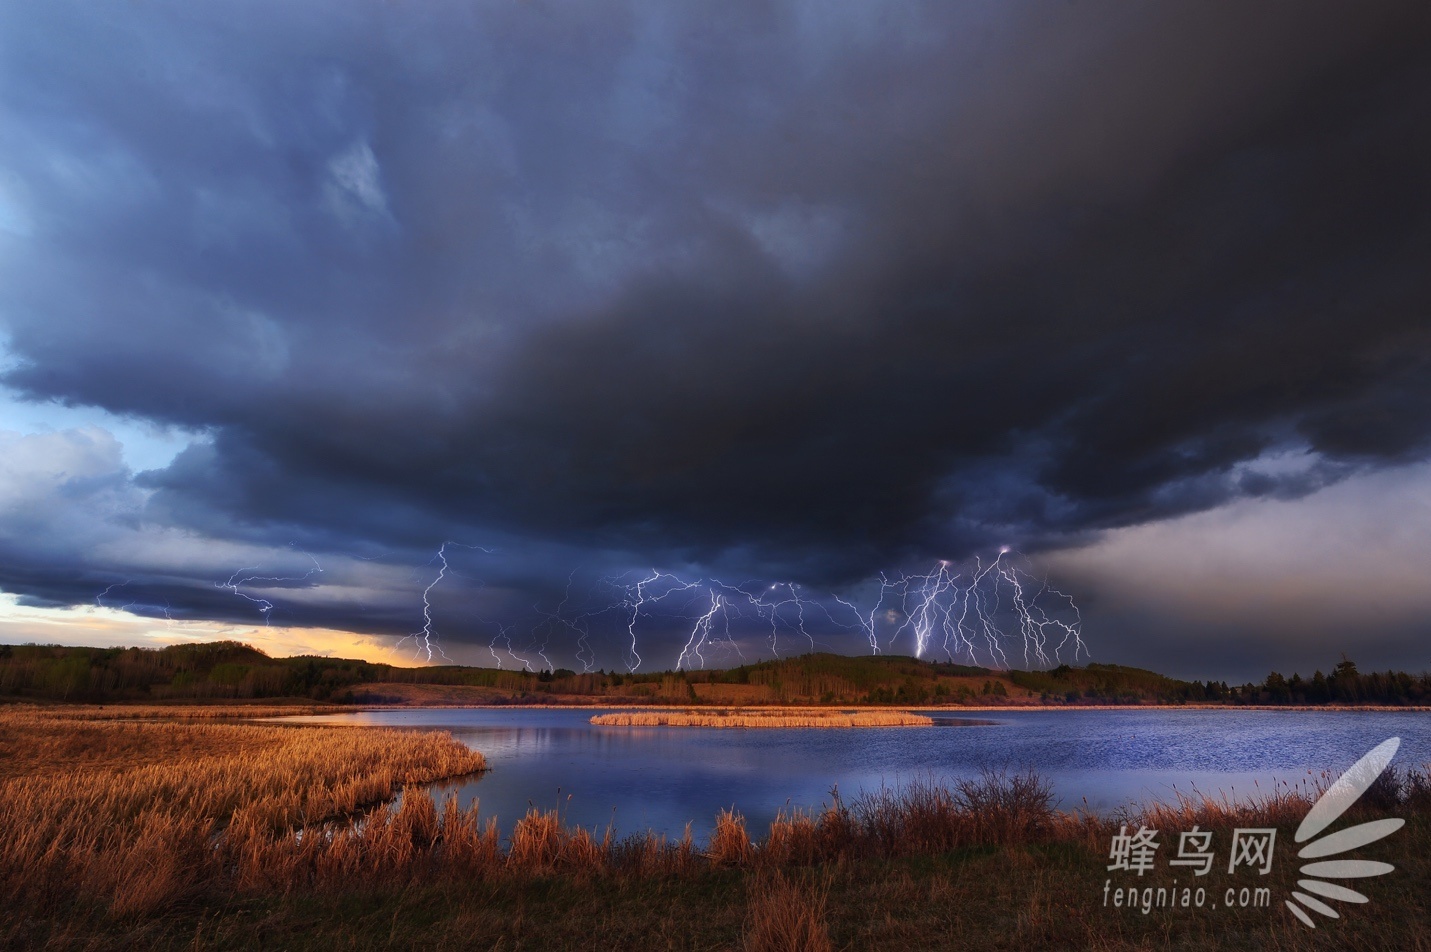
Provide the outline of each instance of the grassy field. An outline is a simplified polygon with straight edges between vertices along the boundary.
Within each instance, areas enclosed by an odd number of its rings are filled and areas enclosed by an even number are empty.
[[[1192,800],[1121,818],[1055,812],[1047,785],[1031,774],[993,774],[944,786],[929,781],[779,817],[765,830],[748,830],[738,813],[722,813],[708,844],[569,828],[556,813],[533,810],[506,831],[410,787],[395,807],[388,796],[404,786],[482,769],[481,758],[442,733],[244,723],[211,716],[201,719],[91,718],[78,709],[0,710],[4,771],[0,800],[0,947],[20,949],[750,949],[1398,949],[1431,949],[1431,784],[1425,774],[1403,774],[1372,789],[1344,823],[1390,814],[1407,818],[1407,827],[1358,854],[1396,864],[1396,873],[1355,884],[1372,899],[1366,906],[1342,904],[1342,918],[1308,931],[1281,906],[1298,878],[1290,834],[1310,806],[1304,794],[1284,790],[1240,806]],[[1147,877],[1107,869],[1110,840],[1123,822],[1158,828],[1169,856],[1178,831],[1213,830],[1224,852],[1233,827],[1274,827],[1284,843],[1271,874],[1216,869],[1202,881],[1217,895],[1227,886],[1268,886],[1274,899],[1268,908],[1113,908],[1105,887],[1175,888],[1196,879],[1161,862]]]
[[[893,711],[846,712],[815,709],[790,709],[786,710],[761,710],[649,711],[612,713],[590,717],[590,724],[601,726],[683,726],[729,728],[833,728],[919,726],[933,726],[933,719],[927,716]]]
[[[82,711],[12,708],[0,713],[0,891],[38,911],[78,902],[101,905],[116,914],[150,912],[202,890],[217,879],[264,879],[271,844],[294,839],[294,830],[352,815],[386,801],[405,785],[461,776],[485,769],[485,759],[447,735],[352,728],[311,728],[219,720],[212,708],[193,720],[178,708],[170,719],[118,719],[111,710],[92,720]]]

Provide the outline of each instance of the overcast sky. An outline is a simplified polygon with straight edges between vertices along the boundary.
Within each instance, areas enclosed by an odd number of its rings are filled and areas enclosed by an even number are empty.
[[[996,559],[1073,597],[1091,658],[1219,679],[1331,667],[1345,651],[1364,667],[1431,667],[1431,123],[1431,9],[1424,3],[826,3],[428,2],[50,3],[0,5],[0,640],[146,644],[237,636],[274,651],[378,656],[424,626],[455,661],[515,664],[633,666],[632,628],[645,669],[672,666],[726,583],[722,631],[709,631],[707,664],[819,647],[915,653],[907,597],[876,605],[879,583],[949,561],[966,582]]]

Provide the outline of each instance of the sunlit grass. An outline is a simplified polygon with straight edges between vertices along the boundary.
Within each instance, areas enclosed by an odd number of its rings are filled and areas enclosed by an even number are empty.
[[[1344,920],[1312,936],[1286,916],[1241,910],[1198,917],[1101,908],[1110,836],[1125,822],[1157,827],[1172,850],[1177,830],[1273,826],[1289,835],[1319,791],[1317,785],[1274,789],[1237,802],[1190,796],[1108,817],[1056,809],[1048,783],[1032,772],[992,772],[958,780],[923,779],[845,799],[834,793],[819,810],[783,810],[765,830],[751,831],[735,809],[721,812],[709,841],[588,829],[568,825],[558,811],[528,810],[504,837],[497,821],[452,798],[437,804],[421,785],[483,767],[482,758],[444,733],[203,721],[90,720],[70,710],[0,710],[7,777],[0,784],[0,885],[9,901],[0,947],[286,947],[721,948],[772,949],[984,947],[1193,948],[1426,948],[1430,786],[1424,773],[1403,770],[1368,793],[1356,814],[1394,813],[1411,821],[1378,849],[1399,871],[1373,884],[1375,910],[1347,909]],[[1268,881],[1289,889],[1296,867],[1290,856]]]
[[[244,880],[258,841],[268,838],[304,839],[296,832],[380,804],[405,785],[431,782],[485,770],[485,759],[448,735],[346,727],[314,727],[204,721],[77,720],[64,711],[0,709],[0,746],[4,749],[5,779],[0,782],[0,882],[8,894],[40,905],[80,897],[104,903],[117,912],[154,908],[200,885],[235,874]]]
[[[592,716],[590,723],[600,726],[659,726],[745,728],[842,728],[865,727],[932,726],[934,721],[928,716],[892,711],[866,711],[852,712],[804,709],[800,710],[715,711],[661,711],[621,712]]]

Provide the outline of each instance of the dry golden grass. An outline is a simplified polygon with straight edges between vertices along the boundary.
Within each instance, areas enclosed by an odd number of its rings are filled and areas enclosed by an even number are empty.
[[[508,867],[538,874],[551,873],[563,868],[579,871],[593,871],[603,864],[605,855],[609,848],[609,837],[598,844],[587,831],[582,829],[571,831],[563,824],[557,811],[544,811],[533,808],[514,826],[506,860]]]
[[[0,780],[39,773],[48,774],[71,768],[131,767],[233,752],[234,736],[241,736],[249,750],[285,735],[264,731],[201,730],[194,727],[213,726],[216,721],[270,716],[274,714],[308,713],[305,709],[254,707],[49,707],[17,706],[0,708]]]
[[[36,715],[46,722],[61,721],[210,720],[254,719],[298,715],[340,713],[353,710],[344,706],[316,704],[278,704],[256,702],[250,703],[198,704],[129,704],[89,705],[76,704],[54,705],[16,704],[0,707],[0,724]]]
[[[712,865],[719,867],[726,866],[743,866],[749,864],[754,855],[754,848],[746,829],[744,817],[733,810],[723,810],[717,815],[714,828],[710,839],[707,855]]]
[[[746,925],[743,937],[743,949],[747,952],[832,952],[833,947],[826,922],[826,910],[830,885],[829,881],[807,883],[777,874],[760,876],[752,880],[748,892]]]
[[[250,904],[331,903],[328,944],[315,938],[310,947],[369,947],[354,939],[375,922],[395,934],[408,897],[445,889],[462,916],[475,915],[471,895],[514,897],[504,913],[491,910],[486,947],[522,929],[524,902],[541,902],[560,919],[566,906],[640,902],[656,910],[672,895],[711,895],[684,914],[655,919],[630,947],[658,945],[700,911],[725,915],[724,895],[735,901],[723,942],[751,949],[801,949],[925,947],[931,937],[1001,937],[1002,947],[1144,947],[1149,933],[1089,904],[1104,875],[1109,838],[1121,822],[1143,822],[1163,830],[1296,825],[1318,790],[1278,789],[1242,805],[1190,797],[1114,819],[1057,812],[1047,784],[1032,773],[999,773],[948,783],[924,780],[863,795],[847,805],[837,794],[821,811],[785,811],[754,841],[741,814],[722,811],[706,849],[650,834],[624,838],[567,826],[557,812],[533,810],[516,822],[505,845],[496,822],[450,798],[439,806],[419,784],[481,767],[481,758],[446,735],[361,728],[180,721],[84,720],[13,708],[0,714],[7,775],[0,782],[0,887],[16,914],[0,928],[0,945],[19,945],[35,923],[92,923],[73,935],[76,949],[88,930],[121,929],[142,937],[148,924],[222,906],[251,945],[275,940],[243,918]],[[1411,818],[1431,810],[1431,780],[1422,773],[1388,773],[1357,810],[1389,810]],[[1416,836],[1392,843],[1408,896],[1426,879],[1423,821]],[[1423,918],[1389,927],[1382,948],[1406,949]],[[354,894],[382,909],[380,920],[352,923]],[[977,902],[1001,924],[985,926],[957,910]],[[405,926],[408,943],[427,941],[423,912]],[[472,945],[471,927],[451,923],[449,945]],[[1238,924],[1226,947],[1249,948]],[[1194,921],[1187,948],[1207,931]],[[566,939],[593,937],[573,926]],[[627,928],[614,913],[605,928]],[[531,941],[519,947],[568,947]]]
[[[826,847],[830,840],[831,829],[822,827],[821,819],[805,811],[794,810],[787,812],[782,810],[772,822],[766,839],[760,852],[762,863],[775,866],[808,865],[816,862],[827,852]],[[844,838],[849,837],[846,829]]]
[[[744,711],[622,712],[592,716],[590,723],[601,726],[660,726],[746,728],[826,728],[932,726],[933,720],[927,716],[890,711],[870,711],[850,712],[803,709],[791,711],[774,710]]]
[[[0,889],[41,904],[77,895],[103,902],[116,912],[147,910],[234,865],[243,874],[263,840],[285,837],[311,844],[321,837],[293,837],[292,830],[349,815],[390,798],[402,785],[432,782],[485,769],[484,758],[447,735],[358,728],[176,721],[75,720],[70,712],[14,709],[0,711],[0,743],[5,767],[0,792]]]
[[[1215,797],[1175,792],[1173,802],[1158,801],[1132,811],[1126,819],[1155,828],[1172,828],[1191,829],[1195,824],[1205,829],[1252,824],[1264,827],[1297,825],[1306,814],[1315,800],[1325,788],[1325,782],[1320,786],[1309,785],[1296,788],[1282,785],[1266,791],[1256,791],[1252,796],[1233,800],[1227,797]]]

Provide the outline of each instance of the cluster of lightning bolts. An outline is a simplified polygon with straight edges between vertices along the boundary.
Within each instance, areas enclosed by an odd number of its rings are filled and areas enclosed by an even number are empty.
[[[912,640],[915,658],[942,651],[951,661],[964,656],[978,663],[982,656],[997,666],[1008,667],[1011,661],[1005,646],[1012,640],[1004,626],[1014,627],[1025,664],[1048,665],[1068,654],[1074,659],[1089,652],[1081,637],[1081,617],[1074,599],[1015,565],[1006,548],[986,564],[978,557],[961,569],[941,560],[926,574],[879,576],[879,595],[867,616],[846,600],[836,599],[856,615],[874,653],[881,652],[878,620],[887,605],[894,613],[885,617],[890,631],[885,650],[902,637]]]
[[[592,641],[594,626],[621,630],[623,663],[635,673],[644,663],[640,648],[643,630],[679,631],[684,640],[674,664],[677,669],[703,668],[714,656],[747,660],[739,639],[758,630],[775,658],[792,649],[813,651],[825,647],[818,636],[823,632],[860,632],[874,654],[911,649],[915,657],[943,658],[1008,667],[1015,656],[1034,667],[1087,655],[1080,614],[1073,599],[1019,565],[1006,548],[988,562],[978,558],[961,567],[942,560],[925,573],[881,575],[872,583],[868,608],[838,594],[812,594],[797,583],[754,581],[732,583],[708,576],[688,577],[658,569],[602,578],[580,597],[573,596],[574,572],[559,602],[550,608],[534,605],[535,625],[497,624],[488,650],[499,669],[509,660],[531,671],[536,657],[546,671],[555,668],[548,653],[552,641],[564,635],[573,644],[572,654],[583,672],[594,671],[597,657]],[[448,571],[447,542],[436,553],[440,568],[422,594],[423,630],[408,637],[424,659],[448,658],[435,639],[430,595]]]
[[[637,629],[642,618],[665,617],[690,621],[690,631],[676,661],[676,668],[705,667],[707,652],[716,647],[728,649],[744,660],[732,623],[738,628],[745,619],[769,628],[768,640],[774,655],[779,656],[780,631],[803,638],[811,651],[820,646],[806,626],[806,611],[826,613],[820,601],[803,596],[795,583],[767,583],[750,581],[732,585],[713,578],[686,579],[653,569],[650,574],[634,580],[610,577],[602,582],[615,588],[620,596],[612,607],[625,615],[630,645],[626,661],[629,669],[634,671],[643,663],[638,651]]]
[[[825,647],[820,635],[860,633],[872,653],[904,652],[919,657],[1009,667],[1015,658],[1032,667],[1087,656],[1080,613],[1072,598],[1036,576],[1005,548],[989,561],[977,557],[962,566],[942,560],[923,573],[881,574],[849,597],[837,593],[815,594],[793,582],[746,581],[734,584],[707,576],[688,577],[656,569],[600,578],[585,592],[573,594],[576,572],[569,576],[562,598],[552,607],[533,606],[533,622],[503,624],[470,618],[469,623],[495,631],[487,647],[498,669],[511,662],[526,670],[555,668],[548,653],[553,642],[569,642],[571,654],[584,673],[595,670],[594,629],[621,635],[624,665],[633,673],[645,663],[639,650],[643,632],[653,629],[685,639],[675,660],[676,669],[704,668],[713,658],[747,660],[740,642],[758,632],[776,659],[789,650],[813,651]],[[434,592],[452,572],[449,547],[493,555],[491,548],[448,540],[440,545],[429,564],[437,566],[421,592],[421,627],[397,642],[421,661],[453,661],[443,649],[434,616]],[[250,591],[282,583],[304,583],[324,571],[315,557],[302,551],[313,566],[300,575],[258,575],[258,567],[242,568],[215,585],[250,603],[269,626],[275,603]],[[115,582],[96,597],[97,606],[106,607],[104,599],[132,582]]]

